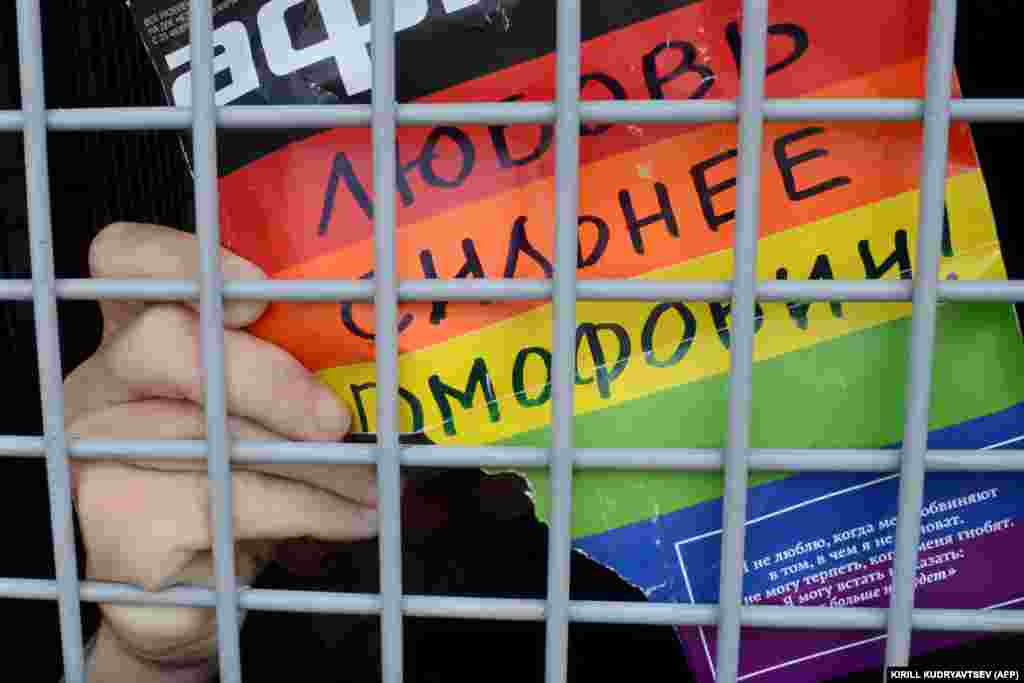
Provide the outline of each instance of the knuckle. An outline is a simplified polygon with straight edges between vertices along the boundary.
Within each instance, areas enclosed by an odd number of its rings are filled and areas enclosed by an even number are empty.
[[[134,583],[149,591],[160,590],[193,555],[192,549],[203,534],[195,529],[197,517],[188,510],[180,510],[170,497],[176,489],[159,485],[158,479],[163,479],[165,485],[170,477],[163,473],[156,475],[115,465],[91,464],[79,468],[76,505],[89,567],[88,574],[93,579]]]
[[[105,356],[108,371],[116,378],[127,382],[150,375],[161,367],[161,363],[154,361],[160,353],[180,353],[183,348],[192,348],[197,342],[191,315],[184,307],[173,304],[162,304],[148,307],[109,344]]]
[[[95,236],[90,245],[88,259],[91,276],[97,276],[110,271],[111,259],[116,258],[119,249],[130,229],[130,224],[125,222],[115,222],[106,226]]]
[[[67,375],[64,381],[65,409],[65,423],[69,430],[69,437],[85,437],[80,421],[95,402],[97,378],[95,371],[97,367],[102,367],[102,356],[97,352]]]
[[[90,529],[105,529],[121,521],[116,509],[117,493],[106,467],[94,464],[82,464],[77,469],[75,486],[78,512],[88,545]]]
[[[221,248],[221,255],[223,271],[226,278],[244,280],[263,280],[267,279],[267,275],[259,265],[248,259],[226,248]]]
[[[146,308],[137,318],[133,327],[136,334],[145,342],[165,338],[169,335],[178,336],[182,334],[190,335],[192,330],[192,314],[182,306],[177,304],[157,304]]]

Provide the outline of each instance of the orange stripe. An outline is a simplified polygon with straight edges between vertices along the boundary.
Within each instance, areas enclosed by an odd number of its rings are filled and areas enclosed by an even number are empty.
[[[581,177],[580,214],[601,216],[611,230],[606,252],[596,265],[580,270],[580,279],[631,277],[732,247],[732,222],[713,232],[705,222],[690,173],[690,166],[735,147],[735,125],[722,123],[586,166]],[[772,142],[781,136],[809,126],[803,122],[766,125],[762,193],[762,237],[899,194],[917,186],[920,124],[826,123],[824,132],[791,144],[786,151],[790,157],[817,148],[827,149],[829,154],[797,167],[794,173],[799,187],[806,187],[840,175],[851,178],[851,183],[798,202],[788,199],[772,149]],[[401,279],[423,279],[420,253],[429,249],[440,278],[452,278],[464,262],[463,241],[471,238],[487,277],[502,277],[512,225],[517,216],[526,216],[526,230],[533,247],[550,258],[552,253],[554,202],[552,182],[545,179],[495,197],[461,206],[400,231],[397,240],[397,267]],[[273,304],[265,316],[251,328],[254,333],[281,345],[314,371],[373,358],[373,345],[344,329],[336,304]],[[518,302],[483,305],[474,302],[448,305],[448,317],[439,325],[430,323],[431,303],[402,305],[402,313],[413,316],[413,323],[398,338],[401,352],[423,348],[480,328],[538,306],[542,302]],[[357,278],[370,269],[373,259],[373,242],[366,240],[274,275],[281,279]],[[665,184],[679,225],[680,237],[672,237],[661,222],[650,225],[642,230],[644,253],[634,251],[617,196],[622,189],[630,193],[637,216],[643,217],[659,211],[653,183]],[[882,92],[920,72],[922,60],[915,61],[829,90],[828,96]],[[517,278],[543,278],[542,269],[525,254],[520,254]],[[708,185],[719,183],[735,175],[734,158],[708,172]],[[373,330],[372,306],[353,305],[353,317],[363,330]],[[732,189],[713,198],[716,211],[723,212],[734,206]],[[591,226],[583,226],[583,253],[592,249]],[[950,173],[964,171],[968,164],[953,163]]]
[[[372,236],[372,222],[342,184],[321,235],[328,177],[338,152],[349,160],[354,173],[372,194],[372,147],[367,129],[339,128],[292,143],[224,177],[220,181],[223,244],[273,273]],[[870,12],[852,3],[823,5],[819,0],[772,0],[770,22],[793,23],[806,29],[809,40],[806,54],[765,80],[767,97],[797,97],[841,81],[853,79],[924,55],[928,4],[923,0],[892,0],[871,3]],[[738,91],[738,72],[726,36],[726,25],[740,18],[740,0],[699,1],[585,42],[581,48],[581,74],[605,73],[619,82],[630,100],[650,98],[641,57],[676,40],[692,42],[699,56],[696,62],[710,66],[715,75],[707,98],[733,99]],[[418,171],[404,175],[408,193],[397,208],[397,223],[403,227],[447,211],[453,203],[474,202],[554,174],[554,154],[549,150],[534,162],[511,168],[501,167],[487,126],[459,126],[475,151],[473,169],[457,188],[430,186]],[[520,94],[526,100],[548,101],[554,98],[554,53],[445,89],[421,100],[425,102],[499,101]],[[581,163],[587,164],[702,127],[703,123],[669,126],[616,125],[599,136],[584,136],[580,142]],[[431,127],[401,126],[396,135],[403,165],[419,156]],[[534,150],[540,138],[538,125],[508,127],[509,150],[520,157]],[[436,149],[438,175],[448,178],[458,175],[463,158],[451,140],[443,139]],[[667,99],[688,99],[704,81],[693,71],[665,85],[664,94]],[[923,92],[923,73],[915,73],[908,79],[891,83],[889,97],[920,97]],[[777,65],[794,47],[789,37],[772,35],[768,40],[768,62]],[[659,73],[671,72],[681,55],[672,48],[656,58]],[[598,83],[588,83],[581,91],[583,99],[611,98],[609,90]],[[870,36],[871,49],[865,49],[864,36]],[[652,13],[646,7],[638,15]]]

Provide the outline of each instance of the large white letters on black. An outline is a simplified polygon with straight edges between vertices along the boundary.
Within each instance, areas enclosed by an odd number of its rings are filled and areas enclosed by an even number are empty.
[[[283,77],[327,60],[332,60],[347,95],[351,96],[370,90],[372,81],[372,68],[370,59],[371,23],[360,24],[351,0],[269,0],[257,12],[257,24],[267,66],[273,76]],[[230,72],[230,82],[216,92],[217,105],[227,104],[259,88],[260,84],[247,28],[240,22],[230,22],[214,31],[215,48],[220,50],[213,62],[217,73]],[[315,1],[326,33],[324,39],[300,49],[295,47],[296,39],[285,20],[285,14],[292,8]],[[395,27],[397,32],[413,27],[426,19],[429,11],[428,0],[398,0],[396,4]],[[176,78],[172,87],[173,99],[178,106],[189,106],[191,82],[189,71],[185,71]],[[165,56],[168,67],[172,71],[189,64],[191,47],[187,45]],[[478,0],[443,0],[441,5],[446,13],[455,12],[477,4]]]
[[[214,67],[215,73],[230,71],[230,84],[218,90],[216,94],[216,104],[223,105],[235,100],[259,87],[259,80],[251,49],[248,33],[241,22],[230,22],[216,29],[213,34],[215,53],[218,47],[224,51],[214,57]],[[184,72],[173,82],[172,95],[176,106],[189,106],[191,95],[191,72]],[[190,62],[190,45],[167,54],[166,59],[169,69],[174,70]]]

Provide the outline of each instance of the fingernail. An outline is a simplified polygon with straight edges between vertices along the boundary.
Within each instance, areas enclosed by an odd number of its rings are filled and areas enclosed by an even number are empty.
[[[227,254],[223,260],[222,269],[225,280],[259,280],[267,278],[265,274],[257,265],[242,257],[232,254]]]
[[[320,395],[317,400],[315,409],[316,411],[315,418],[317,430],[324,436],[324,440],[332,441],[341,439],[348,430],[349,426],[349,415],[347,409],[330,388],[320,385]]]

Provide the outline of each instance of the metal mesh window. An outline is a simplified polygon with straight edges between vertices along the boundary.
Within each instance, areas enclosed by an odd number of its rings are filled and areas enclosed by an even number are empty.
[[[741,626],[817,629],[885,629],[887,666],[907,663],[912,630],[961,631],[1024,630],[1024,615],[1009,610],[967,611],[913,608],[925,469],[969,467],[966,453],[926,451],[936,310],[939,301],[1024,301],[1020,283],[938,281],[945,166],[951,121],[1007,121],[1024,119],[1024,101],[951,99],[956,0],[934,0],[929,20],[926,96],[923,100],[767,100],[764,95],[768,0],[743,0],[741,86],[736,101],[580,102],[580,0],[557,0],[557,97],[553,102],[446,105],[397,105],[395,95],[394,7],[389,0],[372,1],[373,106],[264,107],[257,110],[214,106],[211,3],[191,0],[192,108],[48,110],[44,100],[40,0],[17,0],[22,110],[0,112],[0,129],[23,133],[28,187],[32,280],[3,282],[0,297],[33,301],[44,407],[44,438],[2,437],[4,452],[46,456],[57,570],[56,582],[12,579],[0,581],[0,595],[58,601],[66,681],[84,681],[80,601],[216,606],[221,680],[240,682],[239,609],[340,611],[380,615],[385,682],[402,681],[402,615],[544,620],[546,627],[546,670],[549,683],[566,680],[569,621],[717,626],[718,644],[714,668],[719,681],[737,681]],[[569,570],[573,472],[576,468],[606,465],[611,461],[575,448],[572,420],[577,300],[731,300],[733,312],[727,444],[720,456],[725,480],[719,605],[619,604],[569,601]],[[552,499],[547,600],[537,601],[403,595],[400,557],[399,467],[431,460],[432,450],[399,446],[396,314],[399,301],[453,299],[550,298],[553,303],[551,449],[541,460],[549,469]],[[913,314],[903,447],[897,459],[900,481],[893,588],[889,609],[744,606],[741,600],[749,470],[782,467],[805,471],[893,467],[893,456],[877,450],[789,454],[750,448],[755,301],[911,301]],[[233,555],[232,498],[225,402],[223,300],[242,297],[266,300],[372,301],[377,318],[378,442],[371,448],[341,445],[309,452],[325,463],[375,462],[379,477],[381,594],[304,594],[265,590],[238,591]],[[912,281],[759,282],[756,278],[763,127],[765,120],[924,120],[917,269]],[[738,166],[734,280],[721,282],[576,281],[580,123],[738,121]],[[556,256],[553,281],[398,281],[395,263],[396,126],[446,123],[554,123],[556,152]],[[373,130],[375,271],[372,281],[224,283],[218,264],[217,129],[232,128],[369,125]],[[199,282],[55,281],[47,161],[47,136],[53,130],[137,130],[174,129],[191,131],[202,276]],[[186,298],[197,294],[201,303],[202,357],[206,375],[206,441],[186,444],[77,442],[72,449],[66,436],[56,299]],[[113,453],[126,457],[207,457],[215,532],[216,590],[181,588],[154,595],[121,585],[78,581],[68,455],[86,458]],[[619,453],[622,463],[676,469],[698,466],[707,454],[682,450],[652,454]],[[463,465],[536,465],[536,455],[510,448],[473,448]],[[985,468],[1019,471],[1023,459],[1007,452],[985,457]],[[242,444],[234,455],[274,463],[276,452]]]

